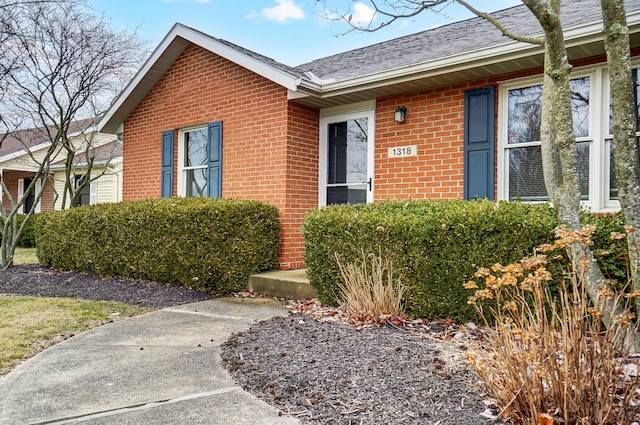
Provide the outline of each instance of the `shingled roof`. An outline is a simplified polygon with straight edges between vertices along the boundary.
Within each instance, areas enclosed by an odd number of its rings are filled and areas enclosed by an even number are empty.
[[[39,147],[43,148],[49,146],[56,133],[55,127],[52,126],[48,127],[43,127],[27,129],[0,135],[0,162],[18,154],[27,154],[26,149],[31,149]],[[95,118],[71,121],[67,134],[73,136],[89,130],[96,122]]]
[[[479,16],[384,42],[319,59],[296,67],[295,69],[302,72],[310,71],[322,79],[340,81],[378,73],[397,68],[405,67],[504,44],[515,42],[502,34],[494,25]],[[540,35],[542,31],[540,24],[524,4],[492,13],[496,18],[510,30],[524,36]],[[569,28],[584,23],[601,21],[600,0],[565,0],[562,7],[561,18],[564,28]],[[636,11],[640,9],[640,0],[626,0],[628,11]]]
[[[289,66],[225,40],[214,37],[180,24],[175,25],[109,110],[100,124],[100,131],[116,133],[122,131],[122,123],[189,45],[196,44],[240,65],[288,89],[289,98],[297,102],[320,108],[373,99],[385,95],[440,86],[457,82],[522,70],[542,67],[543,51],[541,46],[515,41],[503,35],[496,27],[479,16],[373,45],[322,58],[294,67]],[[602,35],[600,0],[563,0],[562,18],[569,56],[571,60],[604,54]],[[542,28],[526,6],[520,5],[492,13],[508,28],[522,35],[542,35]],[[632,46],[640,46],[640,0],[626,0]]]

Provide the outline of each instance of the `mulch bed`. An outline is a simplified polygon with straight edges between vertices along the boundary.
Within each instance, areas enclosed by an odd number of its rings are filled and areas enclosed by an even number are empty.
[[[413,329],[388,325],[353,328],[348,324],[315,320],[311,315],[293,313],[287,317],[260,322],[247,331],[235,335],[223,346],[222,357],[224,364],[243,388],[307,424],[364,424],[479,425],[488,422],[481,414],[488,412],[483,395],[476,386],[477,378],[464,361],[465,343],[454,336],[463,334],[451,323],[420,324]],[[160,308],[212,299],[215,295],[161,283],[115,278],[101,278],[95,275],[54,270],[38,265],[19,265],[0,272],[0,293],[5,294],[50,297],[75,297],[93,300],[117,301],[135,305]]]
[[[426,326],[420,330],[410,330],[390,325],[354,328],[348,324],[319,322],[308,315],[293,314],[285,318],[278,317],[259,323],[247,331],[235,335],[223,345],[222,355],[223,363],[243,388],[289,415],[299,418],[306,424],[438,424],[479,425],[488,422],[481,414],[487,414],[486,399],[476,385],[478,378],[467,366],[464,357],[465,345],[437,340],[432,335],[440,336],[447,330],[437,325]]]
[[[0,272],[0,293],[6,294],[45,297],[75,297],[90,300],[102,300],[119,302],[146,307],[163,308],[175,305],[190,303],[215,298],[215,295],[168,284],[138,280],[115,278],[102,278],[96,275],[55,270],[36,264],[14,266]]]

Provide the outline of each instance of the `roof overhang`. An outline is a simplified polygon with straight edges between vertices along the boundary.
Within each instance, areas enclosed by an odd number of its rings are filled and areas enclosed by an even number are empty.
[[[405,92],[432,88],[454,83],[543,67],[544,53],[542,46],[509,40],[502,44],[441,58],[431,61],[393,69],[378,73],[336,82],[314,82],[303,80],[295,93],[290,91],[289,98],[299,103],[320,108],[352,103]],[[568,55],[571,61],[605,54],[602,32],[602,21],[597,21],[573,27],[565,31],[565,37]],[[636,12],[627,16],[632,48],[640,45],[640,13]]]
[[[177,23],[172,28],[111,106],[97,126],[101,132],[119,134],[123,132],[123,122],[163,76],[189,45],[193,43],[260,75],[290,90],[296,90],[301,78],[295,75],[290,74],[261,60],[205,34]]]

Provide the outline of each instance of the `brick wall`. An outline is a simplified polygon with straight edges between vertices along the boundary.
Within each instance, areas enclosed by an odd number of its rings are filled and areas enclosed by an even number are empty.
[[[18,202],[18,179],[33,178],[35,174],[31,172],[8,170],[3,170],[2,177],[4,183],[8,189],[14,202]],[[41,199],[41,211],[49,211],[53,209],[54,199],[54,190],[49,182],[44,189]],[[2,202],[5,207],[5,210],[10,210],[10,203],[4,192],[2,195]]]
[[[277,206],[281,211],[283,230],[281,238],[280,268],[302,267],[302,239],[299,220],[303,212],[317,205],[317,172],[318,111],[289,103],[286,89],[250,71],[195,45],[190,45],[137,107],[125,122],[124,143],[123,196],[124,200],[160,197],[161,175],[161,132],[167,130],[175,130],[175,162],[176,166],[179,139],[177,129],[217,121],[223,121],[223,151],[222,196],[226,198],[259,200]],[[178,194],[176,173],[174,179],[174,194]],[[302,182],[305,178],[312,187],[294,181]]]
[[[280,267],[284,269],[294,269],[304,267],[303,258],[304,252],[303,248],[304,240],[300,230],[303,222],[305,213],[318,206],[319,124],[319,114],[318,110],[290,102],[288,112],[287,182],[286,195],[286,205],[281,210],[281,218],[283,229],[283,244],[281,250],[281,262]]]
[[[464,199],[464,91],[496,85],[496,137],[498,129],[498,84],[518,78],[542,75],[542,67],[514,73],[501,75],[420,91],[378,98],[376,105],[375,201],[394,199]],[[417,157],[395,158],[388,158],[388,147],[417,145],[419,153]],[[606,57],[602,55],[597,57],[587,58],[573,63],[575,68],[606,62]],[[406,106],[408,110],[406,122],[402,123],[394,123],[394,112],[398,106]],[[496,138],[494,180],[495,184],[494,189],[497,195],[497,168],[498,142]]]

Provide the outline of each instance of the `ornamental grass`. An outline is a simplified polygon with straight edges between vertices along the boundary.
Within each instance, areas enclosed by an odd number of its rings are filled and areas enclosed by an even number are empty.
[[[337,253],[336,258],[344,283],[339,283],[339,288],[341,300],[340,308],[353,322],[361,324],[393,323],[404,320],[405,314],[402,299],[404,288],[400,277],[394,278],[393,262],[388,259],[383,259],[381,255],[367,255],[363,252],[361,261],[344,264]]]
[[[511,419],[514,424],[627,424],[636,420],[635,407],[639,391],[637,366],[630,361],[631,346],[620,343],[633,323],[634,315],[631,306],[634,293],[617,293],[601,288],[600,298],[614,300],[624,313],[615,317],[613,325],[606,330],[602,322],[601,306],[593,305],[585,289],[584,276],[588,266],[578,265],[558,276],[553,271],[553,266],[561,263],[562,251],[572,243],[589,243],[594,227],[586,227],[573,233],[559,228],[555,244],[538,246],[537,254],[506,266],[496,264],[490,268],[480,268],[464,287],[477,290],[468,302],[474,305],[488,329],[481,338],[481,345],[468,356],[469,361],[475,368],[485,389],[500,408],[502,417]]]

